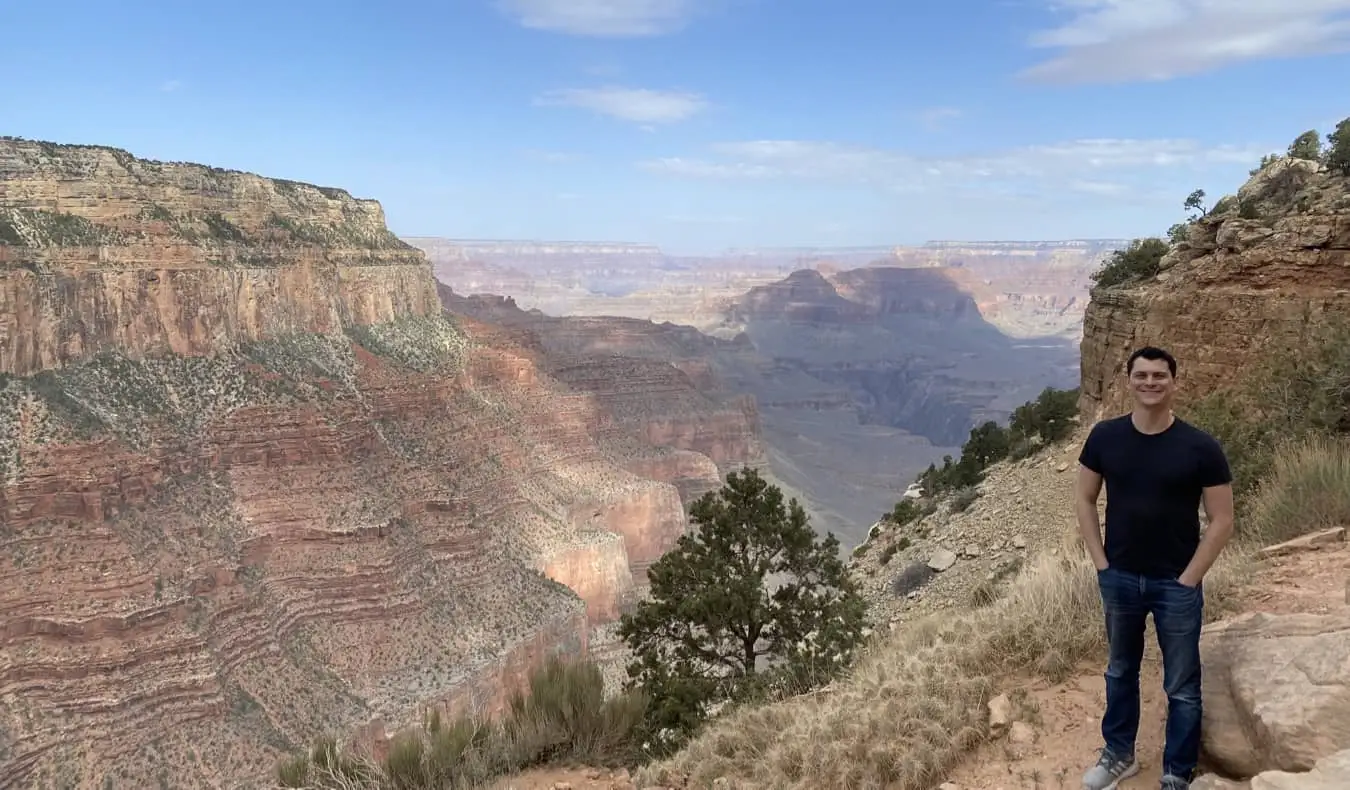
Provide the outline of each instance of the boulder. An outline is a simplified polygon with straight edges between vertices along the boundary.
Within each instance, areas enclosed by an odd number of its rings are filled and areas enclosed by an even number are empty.
[[[1250,784],[1252,790],[1345,790],[1350,787],[1350,748],[1319,759],[1311,771],[1304,773],[1294,773],[1282,771],[1272,771],[1263,773],[1253,778]]]
[[[933,554],[927,563],[929,568],[935,571],[940,572],[947,570],[955,564],[958,558],[954,552],[946,549],[938,549]]]
[[[1204,711],[1202,745],[1204,762],[1226,776],[1249,778],[1266,771],[1309,772],[1319,758],[1350,748],[1350,610],[1324,615],[1251,613],[1205,627],[1201,639]]]

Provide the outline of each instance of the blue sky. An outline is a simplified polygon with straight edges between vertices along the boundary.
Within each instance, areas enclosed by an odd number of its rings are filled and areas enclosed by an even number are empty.
[[[715,252],[730,246],[879,245],[933,239],[1119,237],[1159,233],[1182,216],[1185,195],[1198,186],[1216,196],[1236,189],[1258,157],[1314,126],[1324,133],[1350,112],[1350,0],[472,0],[363,2],[286,0],[203,3],[0,0],[0,135],[119,146],[151,159],[194,161],[340,187],[383,202],[392,230],[408,236],[646,241],[678,253]]]

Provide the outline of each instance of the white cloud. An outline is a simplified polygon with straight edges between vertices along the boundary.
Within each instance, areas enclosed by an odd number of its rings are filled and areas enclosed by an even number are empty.
[[[1311,56],[1350,51],[1350,0],[1050,0],[1051,9],[1070,15],[1061,26],[1035,33],[1029,42],[1032,46],[1062,50],[1058,55],[1024,71],[1021,76],[1046,82],[1081,83],[1163,80],[1211,71],[1249,60]]]
[[[694,12],[694,0],[498,0],[498,7],[517,19],[523,27],[582,36],[609,37],[640,37],[664,35],[682,29]]]
[[[1192,140],[1083,139],[954,157],[921,157],[901,151],[852,146],[820,141],[766,140],[722,143],[712,146],[710,158],[670,157],[639,163],[646,170],[687,178],[734,180],[791,179],[871,186],[891,192],[915,193],[948,190],[972,190],[985,193],[1022,195],[1070,190],[1099,197],[1120,198],[1147,193],[1155,195],[1159,177],[1172,177],[1186,171],[1198,173],[1215,166],[1251,165],[1266,149],[1258,147],[1206,146]]]
[[[623,120],[645,124],[672,123],[685,120],[706,108],[708,102],[700,95],[695,93],[614,87],[569,89],[552,91],[537,98],[534,103],[541,106],[568,106],[582,108]]]
[[[160,88],[161,92],[174,92],[180,89],[184,83],[177,79],[172,79],[161,83]]]

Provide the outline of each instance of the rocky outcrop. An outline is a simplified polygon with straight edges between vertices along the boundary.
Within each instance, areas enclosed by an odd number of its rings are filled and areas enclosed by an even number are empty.
[[[429,265],[385,230],[378,205],[334,190],[187,165],[150,163],[111,149],[3,141],[0,148],[0,548],[12,562],[0,563],[0,788],[148,783],[179,787],[256,787],[278,759],[328,732],[377,740],[432,708],[493,712],[549,654],[586,655],[592,628],[612,621],[630,600],[643,571],[685,528],[677,487],[624,470],[596,439],[609,418],[594,396],[552,379],[506,330],[442,313]]]
[[[1080,404],[1085,417],[1096,418],[1128,409],[1123,366],[1132,349],[1150,343],[1168,348],[1177,356],[1186,398],[1199,397],[1230,382],[1240,381],[1267,349],[1294,346],[1329,317],[1350,309],[1350,179],[1327,173],[1316,163],[1281,158],[1258,172],[1235,195],[1218,201],[1211,212],[1191,225],[1188,239],[1180,243],[1162,260],[1163,271],[1150,282],[1096,289],[1085,315],[1081,365],[1082,391]]]
[[[1350,747],[1350,610],[1325,615],[1305,614],[1269,615],[1255,612],[1207,628],[1202,638],[1205,713],[1203,750],[1207,762],[1222,774],[1238,778],[1251,777],[1263,771],[1309,772],[1319,758]]]
[[[160,352],[200,355],[287,332],[328,332],[415,315],[434,315],[441,310],[422,255],[388,231],[378,202],[355,199],[345,191],[190,164],[168,164],[138,159],[116,149],[2,139],[0,147],[0,370],[21,376],[109,350],[132,355]]]

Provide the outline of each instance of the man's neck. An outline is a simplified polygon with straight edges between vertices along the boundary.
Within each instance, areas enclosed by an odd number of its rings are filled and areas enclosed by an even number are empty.
[[[1131,418],[1136,429],[1145,434],[1152,434],[1161,433],[1171,426],[1174,419],[1170,406],[1162,406],[1151,408],[1137,406],[1132,413]]]

